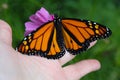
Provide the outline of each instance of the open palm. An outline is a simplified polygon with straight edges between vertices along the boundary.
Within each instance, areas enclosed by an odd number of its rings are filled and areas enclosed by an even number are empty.
[[[74,58],[74,56],[68,53],[66,53],[63,57],[58,60],[47,59],[45,58],[40,57],[32,56],[23,55],[13,49],[11,44],[12,42],[12,33],[10,28],[8,24],[1,20],[0,21],[0,80],[77,80],[79,79],[88,73],[96,70],[100,68],[100,63],[96,60],[92,59],[86,60],[81,61],[75,64],[74,64],[64,67],[61,66],[65,64],[65,63]]]

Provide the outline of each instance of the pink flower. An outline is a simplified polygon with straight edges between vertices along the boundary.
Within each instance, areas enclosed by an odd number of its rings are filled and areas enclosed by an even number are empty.
[[[25,35],[24,33],[25,37],[27,35],[38,28],[39,27],[45,23],[49,21],[52,21],[54,19],[54,15],[50,15],[48,11],[44,8],[43,7],[34,14],[29,17],[29,18],[31,21],[26,22],[25,25],[26,29],[25,30]]]

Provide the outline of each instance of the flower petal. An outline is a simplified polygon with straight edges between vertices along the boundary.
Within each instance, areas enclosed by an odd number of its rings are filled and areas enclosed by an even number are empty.
[[[47,22],[50,17],[50,15],[46,9],[42,7],[39,11],[37,11],[35,15],[38,17],[39,17],[39,19],[43,22]]]
[[[39,26],[39,24],[36,24],[32,22],[26,22],[25,25],[26,26],[25,33],[25,37],[27,35],[38,28]]]
[[[29,18],[31,21],[37,24],[39,24],[44,23],[38,18],[39,17],[35,15],[31,15]]]
[[[38,28],[39,27],[45,23],[54,19],[54,15],[50,15],[48,11],[44,8],[43,7],[34,14],[29,17],[29,20],[30,18],[31,22],[26,22],[25,25],[26,29],[25,30],[25,35],[24,33],[25,37],[27,35]]]

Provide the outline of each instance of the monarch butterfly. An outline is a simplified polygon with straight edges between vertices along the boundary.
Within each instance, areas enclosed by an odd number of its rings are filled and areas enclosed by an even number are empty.
[[[65,53],[65,51],[67,51],[74,55],[78,54],[84,51],[89,47],[90,43],[91,42],[100,39],[106,38],[110,36],[112,32],[111,31],[110,29],[98,23],[92,22],[94,21],[84,20],[69,18],[60,18],[57,16],[55,16],[54,20],[48,22],[44,24],[36,30],[26,36],[21,43],[17,48],[18,51],[24,54],[30,55],[34,55],[48,58],[49,59],[58,59],[62,57]]]

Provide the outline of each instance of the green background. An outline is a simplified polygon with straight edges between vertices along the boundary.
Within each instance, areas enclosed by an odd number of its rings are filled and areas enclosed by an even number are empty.
[[[84,59],[89,59],[93,58],[99,60],[101,63],[101,68],[99,71],[93,72],[82,78],[81,80],[120,80],[120,45],[119,47],[120,41],[120,30],[119,32],[120,26],[120,0],[0,0],[0,19],[2,19],[8,22],[11,26],[13,34],[13,47],[15,48],[20,42],[23,38],[24,36],[24,28],[25,30],[24,23],[27,21],[29,21],[29,16],[33,14],[42,7],[44,7],[51,13],[55,13],[62,17],[72,18],[85,19],[94,21],[100,23],[109,27],[112,31],[112,35],[109,39],[103,40],[98,41],[96,45],[87,51],[82,54],[75,56],[77,57],[70,62],[68,63],[74,63]]]

